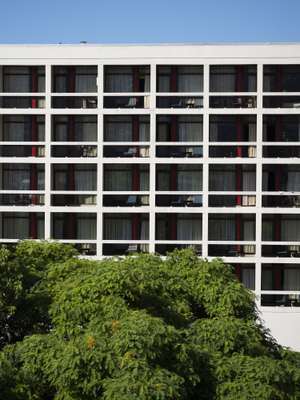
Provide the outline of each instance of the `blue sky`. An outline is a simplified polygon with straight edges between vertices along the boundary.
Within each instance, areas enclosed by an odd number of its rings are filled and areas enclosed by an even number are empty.
[[[293,41],[300,41],[300,0],[147,0],[2,0],[0,6],[1,23],[0,28],[0,43],[77,43],[82,40],[94,43],[145,43],[168,42],[201,42],[278,41],[282,42]]]

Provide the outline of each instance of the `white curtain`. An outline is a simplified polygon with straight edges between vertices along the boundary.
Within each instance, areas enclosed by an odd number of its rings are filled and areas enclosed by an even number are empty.
[[[228,240],[234,241],[235,239],[235,221],[232,219],[212,219],[209,224],[209,240],[218,240],[223,241]]]
[[[195,217],[194,219],[186,218],[178,218],[177,223],[177,240],[201,240],[202,238],[202,226],[201,221],[199,218]]]
[[[106,91],[109,92],[132,92],[133,88],[133,79],[132,74],[121,73],[119,74],[108,74],[106,77]]]
[[[140,190],[143,191],[148,191],[149,189],[149,173],[150,172],[141,170],[140,173]]]
[[[159,92],[170,92],[170,77],[167,75],[160,75],[158,79],[159,79],[158,86]]]
[[[30,188],[30,173],[29,169],[19,170],[10,169],[4,171],[3,181],[3,185],[6,190],[29,190]]]
[[[262,286],[263,290],[272,290],[273,288],[273,270],[269,269],[263,269],[262,272]]]
[[[96,82],[96,75],[89,75],[79,74],[81,75],[76,75],[75,80],[75,91],[84,93],[87,92],[95,92],[97,91]]]
[[[255,222],[253,221],[244,221],[243,227],[244,231],[244,240],[247,241],[251,241],[255,240]]]
[[[10,239],[25,239],[29,238],[29,218],[22,213],[15,213],[13,218],[4,218],[3,225],[3,238]]]
[[[241,273],[241,279],[242,283],[246,286],[246,288],[253,290],[255,289],[255,269],[253,268],[242,268]]]
[[[62,75],[57,75],[55,78],[55,88],[56,92],[67,92],[67,81],[66,76]]]
[[[31,88],[30,87],[30,75],[5,75],[5,90],[8,92],[30,92]]]
[[[107,141],[131,141],[132,139],[132,124],[129,122],[116,123],[112,122],[107,122],[105,125],[105,137]]]
[[[106,170],[105,173],[105,190],[108,191],[116,191],[120,190],[121,191],[129,190],[130,191],[132,187],[132,177],[131,170],[127,169],[129,170]]]
[[[91,122],[83,121],[83,123],[78,125],[78,128],[80,127],[80,129],[75,129],[75,141],[97,141],[97,124],[93,122]]]
[[[286,220],[282,220],[281,223],[281,240],[286,241],[296,241],[300,240],[300,225],[298,220],[294,219],[290,219]]]
[[[273,239],[273,225],[272,221],[263,220],[262,225],[262,240],[265,241],[272,241]]]
[[[249,131],[248,129],[249,135],[249,141],[256,141],[256,123],[249,123],[248,127]]]
[[[149,238],[149,220],[143,219],[141,222],[141,233],[140,240],[148,240]]]
[[[150,135],[150,124],[145,122],[140,122],[139,129],[139,140],[142,141],[149,141]]]
[[[96,239],[96,218],[86,218],[85,216],[81,217],[80,216],[76,218],[77,228],[77,233],[76,238],[79,239],[91,240]]]
[[[65,190],[67,189],[66,184],[67,186],[67,171],[56,171],[55,174],[55,190]]]
[[[177,174],[177,190],[180,191],[201,191],[202,189],[202,171],[194,171],[182,170],[178,169]]]
[[[178,75],[178,92],[203,92],[202,75],[199,75],[183,73]]]
[[[131,226],[131,221],[132,220],[123,218],[124,219],[118,218],[107,218],[106,220],[105,218],[104,231],[104,236],[105,240],[131,240],[132,235]]]
[[[6,124],[5,123],[4,140],[11,141],[24,141],[25,139],[25,129],[24,123],[20,122],[10,122]]]
[[[150,90],[150,75],[145,75],[144,80],[145,78],[144,88],[144,92],[149,92]]]
[[[45,231],[44,222],[44,218],[37,218],[37,238],[40,239],[44,239],[45,237]]]
[[[243,190],[248,191],[255,191],[256,189],[256,172],[254,171],[243,171],[243,185],[242,183]]]
[[[234,191],[235,189],[235,172],[233,171],[228,171],[224,170],[226,171],[210,171],[209,176],[209,182],[210,190],[215,191]]]
[[[169,190],[169,175],[168,171],[158,171],[157,176],[156,187],[158,191],[165,191]]]
[[[179,120],[178,129],[178,140],[181,141],[202,141],[203,133],[203,126],[201,122],[180,122]]]
[[[287,191],[300,191],[300,171],[289,171],[288,174],[287,187]]]
[[[65,124],[56,124],[55,127],[55,137],[56,141],[68,141],[68,132],[67,125]]]
[[[80,169],[76,169],[75,174],[75,190],[96,190],[97,173],[96,170],[92,170],[87,168],[82,168],[84,167],[83,165]]]
[[[295,267],[296,268],[290,268],[284,269],[283,284],[283,290],[300,290],[300,269]]]
[[[225,66],[227,67],[218,67],[217,72],[214,73],[213,68],[212,69],[211,74],[212,72],[210,83],[210,90],[216,92],[234,92],[235,90],[235,76],[233,67],[229,67]]]

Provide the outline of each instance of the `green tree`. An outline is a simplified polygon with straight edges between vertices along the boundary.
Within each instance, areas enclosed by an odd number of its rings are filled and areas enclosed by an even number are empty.
[[[71,251],[61,263],[57,258],[45,266],[38,269],[38,283],[32,292],[47,298],[49,326],[31,330],[26,337],[14,344],[6,346],[0,354],[0,392],[5,399],[28,400],[189,400],[203,399],[232,400],[279,400],[288,399],[295,400],[300,398],[300,358],[298,354],[285,350],[278,346],[259,321],[252,293],[236,280],[231,267],[218,260],[210,262],[200,259],[190,250],[176,250],[164,259],[154,255],[138,255],[117,259],[106,259],[102,261],[92,261],[76,258]]]

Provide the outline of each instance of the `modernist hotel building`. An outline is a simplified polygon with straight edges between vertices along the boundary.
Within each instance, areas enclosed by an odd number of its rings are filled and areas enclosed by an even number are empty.
[[[81,45],[1,45],[0,51],[0,243],[14,243],[21,239],[55,239],[75,245],[83,255],[99,258],[136,252],[154,252],[163,255],[175,248],[194,247],[199,256],[210,258],[219,257],[233,265],[240,280],[257,295],[257,302],[272,333],[284,344],[299,348],[300,307],[300,44],[178,45]]]

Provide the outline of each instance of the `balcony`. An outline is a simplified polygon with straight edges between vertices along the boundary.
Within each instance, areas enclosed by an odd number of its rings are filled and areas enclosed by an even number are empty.
[[[209,103],[210,108],[256,108],[256,96],[210,96]]]
[[[199,92],[203,91],[203,65],[186,65],[188,66],[180,65],[157,65],[157,92],[178,92],[182,93]]]
[[[87,145],[58,145],[54,146],[51,146],[51,155],[52,157],[56,157],[83,158],[92,158],[97,157],[97,146]]]
[[[156,107],[159,108],[197,108],[195,109],[203,108],[203,97],[195,96],[196,97],[186,96],[160,96],[156,98]]]
[[[146,92],[150,92],[150,67],[145,65],[123,66],[125,65],[115,66],[104,66],[104,91],[107,93],[125,93]]]
[[[156,191],[202,191],[202,165],[194,164],[156,164]]]
[[[103,206],[106,207],[138,207],[149,206],[149,195],[135,195],[129,194],[127,195],[104,195],[103,198]]]
[[[279,194],[281,195],[263,195],[262,198],[262,206],[265,207],[270,207],[275,208],[273,207],[288,208],[295,207],[299,208],[300,206],[300,196],[290,196]]]
[[[264,92],[300,92],[300,65],[264,65],[263,74],[263,88]]]
[[[156,228],[155,239],[160,240],[197,241],[202,241],[202,214],[191,214],[183,213],[185,214],[175,213],[156,213]]]
[[[256,146],[243,146],[226,145],[222,146],[209,146],[209,156],[215,158],[255,158],[256,156]]]
[[[210,65],[210,92],[257,92],[257,69],[256,65]]]
[[[41,142],[45,140],[45,117],[41,115],[2,115],[0,118],[0,125],[2,128],[2,141],[7,142],[28,142]]]
[[[255,214],[209,214],[208,223],[208,240],[213,241],[255,241]]]
[[[171,157],[176,158],[202,158],[203,156],[203,150],[202,146],[186,146],[167,145],[163,146],[156,146],[156,157],[161,158],[167,158]]]
[[[252,192],[256,190],[256,165],[248,164],[217,164],[209,166],[209,191],[222,191],[226,192],[231,191],[248,191]]]
[[[97,93],[97,66],[52,66],[52,92],[61,93]]]
[[[4,66],[0,68],[0,79],[3,83],[3,92],[8,93],[40,93],[45,92],[45,66]]]
[[[51,213],[51,235],[52,239],[67,240],[67,239],[74,240],[96,240],[96,225],[97,215],[94,213]]]
[[[45,108],[45,97],[41,97],[21,96],[20,97],[14,96],[0,96],[0,108],[26,109],[31,108],[29,109],[34,109],[39,108],[37,109]]]
[[[270,257],[275,258],[273,257],[286,258],[294,257],[299,258],[300,256],[300,246],[298,245],[277,245],[273,244],[275,245],[262,245],[262,257]]]
[[[43,164],[31,164],[15,163],[17,164],[9,163],[0,164],[0,173],[2,177],[2,181],[0,186],[2,190],[25,191],[30,190],[44,190],[44,174],[45,168]]]
[[[97,166],[94,164],[52,164],[52,190],[59,191],[97,191]]]
[[[134,109],[139,108],[145,109],[150,108],[150,97],[148,96],[105,96],[104,99],[104,108],[113,108],[111,109],[119,108],[123,108]]]
[[[104,191],[149,191],[149,165],[137,164],[104,164]]]
[[[208,256],[211,257],[254,257],[255,255],[255,245],[251,244],[240,245],[240,244],[236,245],[236,244],[232,245],[230,244],[226,245],[222,244],[218,245],[219,244],[209,244],[208,247]]]
[[[256,206],[256,198],[255,194],[251,195],[244,195],[238,194],[236,195],[209,195],[209,207],[252,207]]]
[[[156,195],[156,206],[159,207],[202,207],[202,195]]]
[[[261,297],[261,306],[270,306],[291,307],[300,307],[300,295],[298,294],[282,294],[278,295],[268,294],[262,294]]]
[[[133,158],[131,157],[138,158],[148,158],[149,156],[149,146],[125,146],[115,145],[113,146],[104,146],[103,149],[103,155],[104,157],[108,157]]]
[[[275,241],[296,242],[300,241],[300,215],[288,214],[262,214],[262,241]]]
[[[62,194],[56,194],[51,196],[51,205],[54,206],[58,206],[62,207],[69,206],[74,207],[89,206],[93,206],[97,204],[97,196],[95,195],[78,195],[74,194],[70,195]]]
[[[122,115],[118,116],[114,115],[104,115],[104,142],[148,142],[150,139],[150,120],[149,116],[145,115]]]
[[[262,187],[263,191],[271,191],[275,192],[278,191],[295,192],[300,191],[300,165],[274,164],[267,164],[263,166],[263,174]]]
[[[45,157],[45,146],[27,145],[22,144],[24,145],[0,145],[0,156],[3,157]]]
[[[156,138],[157,142],[202,142],[203,138],[203,117],[200,115],[156,115]]]
[[[71,109],[92,109],[97,108],[97,97],[75,97],[52,96],[51,102],[52,104],[52,108]]]
[[[44,213],[22,212],[0,212],[0,221],[2,228],[0,238],[3,239],[12,239],[16,240],[31,239],[44,239]]]
[[[110,241],[119,240],[124,241],[145,240],[149,240],[149,214],[143,213],[122,213],[115,213],[111,214],[105,213],[103,215],[103,240]]]
[[[299,158],[300,156],[300,146],[293,145],[293,146],[274,145],[272,146],[263,146],[263,157],[266,158]]]
[[[256,116],[246,115],[211,115],[209,125],[209,140],[212,142],[256,142]]]
[[[96,256],[97,251],[96,250],[96,243],[75,243],[73,245],[79,253],[80,254],[84,256]]]
[[[13,194],[0,194],[0,205],[3,206],[32,206],[36,205],[37,206],[41,206],[45,204],[44,194],[29,194],[23,193],[21,194],[15,193]]]
[[[300,108],[300,96],[263,96],[263,107],[266,108]]]
[[[52,115],[52,141],[65,142],[97,142],[97,115]]]
[[[200,244],[183,244],[178,243],[174,244],[156,244],[155,247],[155,252],[158,254],[165,256],[168,255],[166,254],[173,251],[176,249],[182,249],[189,248],[193,249],[198,256],[202,256],[202,245]]]
[[[147,244],[133,243],[128,244],[120,243],[112,243],[108,244],[104,243],[103,246],[103,255],[106,256],[117,256],[128,255],[138,253],[148,253],[149,251],[149,245]]]
[[[296,115],[263,115],[263,142],[300,142],[300,132],[299,128],[300,122],[300,116]]]

